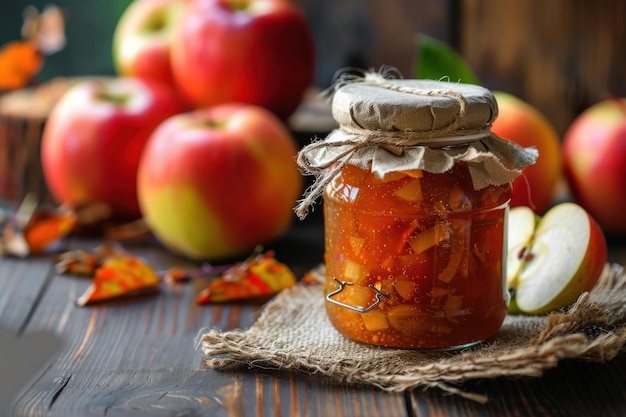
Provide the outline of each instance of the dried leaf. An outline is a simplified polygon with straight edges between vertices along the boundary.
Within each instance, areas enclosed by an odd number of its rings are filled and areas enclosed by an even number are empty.
[[[201,304],[210,303],[217,303],[263,297],[274,295],[283,289],[295,285],[296,279],[292,271],[286,265],[275,260],[273,252],[269,251],[264,254],[252,257],[241,263],[236,264],[217,277],[208,287],[199,294],[197,302]]]
[[[325,265],[321,264],[316,267],[305,274],[300,281],[300,285],[319,285],[325,283]]]
[[[4,220],[4,226],[0,239],[0,254],[5,255],[24,257],[42,254],[73,231],[76,224],[76,218],[74,214],[68,211],[45,208],[39,208],[36,200],[30,193],[24,199],[15,213]]]
[[[93,277],[97,268],[100,266],[96,255],[87,251],[78,249],[62,253],[59,257],[56,263],[56,269],[59,274],[66,274],[89,277]]]
[[[193,271],[195,270],[188,270],[183,268],[177,267],[172,267],[163,273],[163,280],[168,284],[173,284],[179,282],[185,282],[190,280],[194,276]]]
[[[80,249],[72,250],[61,254],[57,257],[56,264],[57,273],[65,273],[73,275],[92,277],[95,275],[97,269],[104,265],[108,261],[113,259],[131,256],[122,248],[118,244],[111,242],[106,242],[96,247],[93,251]]]
[[[122,257],[108,260],[104,265],[97,269],[92,285],[87,290],[77,301],[77,305],[83,306],[103,301],[137,294],[156,290],[160,283],[160,278],[151,267],[138,258],[134,257]]]
[[[30,250],[22,232],[16,225],[15,223],[8,223],[3,230],[2,238],[0,241],[0,253],[5,256],[8,255],[23,258],[27,257],[30,253]]]
[[[76,217],[70,212],[66,212],[43,209],[38,209],[33,215],[30,221],[24,231],[24,237],[30,249],[31,254],[40,254],[44,252],[54,244],[71,233],[76,225]]]

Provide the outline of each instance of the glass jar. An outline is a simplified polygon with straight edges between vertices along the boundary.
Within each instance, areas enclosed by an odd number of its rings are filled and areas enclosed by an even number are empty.
[[[511,192],[510,183],[475,190],[467,167],[462,161],[445,173],[435,174],[419,170],[389,173],[380,179],[363,169],[347,164],[326,188],[324,195],[326,284],[325,288],[327,313],[334,327],[348,337],[361,342],[389,347],[432,349],[445,349],[466,347],[491,337],[498,331],[507,313],[508,301],[505,272],[506,252],[506,224]]]
[[[339,79],[333,88],[332,113],[339,126],[324,139],[307,145],[298,153],[298,164],[302,171],[316,175],[316,179],[296,208],[296,212],[302,219],[319,194],[324,196],[326,286],[326,309],[331,322],[339,332],[357,341],[386,347],[429,349],[458,349],[483,341],[498,332],[507,312],[509,295],[506,287],[507,217],[511,195],[511,181],[521,173],[522,168],[536,160],[537,152],[497,137],[490,128],[498,113],[496,98],[490,91],[480,86],[427,80],[390,79],[383,74],[368,72],[359,77],[351,75]]]

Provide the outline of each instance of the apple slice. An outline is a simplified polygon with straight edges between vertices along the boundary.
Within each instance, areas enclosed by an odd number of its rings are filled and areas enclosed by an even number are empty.
[[[544,314],[570,305],[585,291],[591,290],[598,280],[607,260],[607,247],[604,235],[596,221],[580,206],[574,203],[562,203],[553,207],[537,222],[534,213],[527,208],[519,207],[512,208],[509,219],[509,245],[508,259],[511,263],[507,278],[509,288],[514,288],[514,299],[511,304],[521,312],[529,314]]]
[[[520,272],[523,263],[525,252],[531,241],[540,218],[534,212],[530,207],[524,206],[517,206],[510,209],[508,224],[508,246],[507,269],[507,284],[510,289]]]

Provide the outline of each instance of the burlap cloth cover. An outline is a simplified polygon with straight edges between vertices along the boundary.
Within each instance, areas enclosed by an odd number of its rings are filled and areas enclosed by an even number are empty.
[[[304,218],[315,201],[344,165],[348,163],[370,171],[381,179],[388,172],[417,169],[433,173],[443,173],[460,161],[467,164],[475,189],[507,183],[519,176],[523,167],[534,162],[538,156],[535,148],[522,148],[513,142],[501,139],[491,132],[490,128],[498,113],[497,102],[492,92],[480,86],[427,80],[415,80],[391,78],[400,74],[370,72],[359,75],[339,78],[332,88],[332,116],[340,125],[323,140],[314,141],[299,152],[297,161],[303,175],[315,175],[315,181],[295,209],[297,216]]]
[[[497,335],[480,345],[456,352],[418,351],[374,347],[349,340],[336,331],[326,316],[322,285],[297,285],[281,293],[265,305],[259,317],[250,329],[227,331],[211,330],[201,335],[199,346],[209,367],[217,369],[230,369],[234,367],[271,368],[326,375],[340,382],[372,385],[386,391],[402,391],[420,387],[427,388],[435,387],[481,402],[487,401],[485,396],[463,391],[458,384],[471,379],[507,376],[540,377],[546,369],[555,367],[560,360],[573,358],[604,363],[615,357],[623,348],[626,342],[626,274],[620,265],[607,265],[596,287],[589,293],[585,293],[566,311],[553,313],[547,316],[527,316],[509,315]]]

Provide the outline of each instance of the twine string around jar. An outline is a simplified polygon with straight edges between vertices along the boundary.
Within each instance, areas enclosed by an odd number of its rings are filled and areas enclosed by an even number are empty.
[[[366,129],[356,126],[340,126],[341,140],[319,140],[305,146],[298,154],[297,163],[302,173],[306,175],[314,174],[315,182],[306,191],[303,199],[299,200],[295,210],[300,219],[305,218],[314,201],[322,194],[324,189],[339,173],[344,166],[361,150],[365,148],[383,148],[397,156],[402,155],[405,148],[419,146],[436,147],[451,143],[449,139],[456,138],[455,142],[469,142],[482,139],[490,134],[490,127],[486,126],[476,129],[458,129],[465,116],[468,103],[465,97],[460,92],[449,89],[429,89],[417,88],[392,82],[385,77],[391,75],[391,71],[383,72],[368,71],[361,76],[356,76],[352,74],[340,76],[329,90],[331,94],[347,84],[356,83],[361,83],[412,95],[450,98],[458,104],[458,113],[449,124],[436,130],[422,131],[407,130],[403,131],[390,131]],[[312,160],[311,155],[316,152],[328,148],[342,148],[346,149],[339,152],[331,158],[320,164]]]

